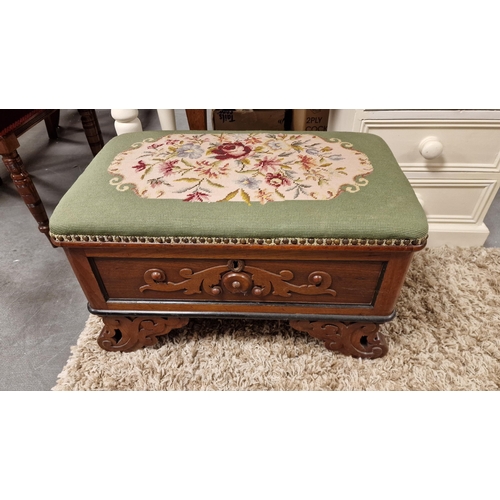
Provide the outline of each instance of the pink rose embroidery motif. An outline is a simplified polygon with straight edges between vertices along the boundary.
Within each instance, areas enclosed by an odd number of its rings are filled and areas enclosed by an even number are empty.
[[[221,160],[234,159],[238,159],[247,156],[251,152],[251,148],[245,145],[240,142],[235,142],[233,143],[225,143],[218,147],[212,151],[216,159]]]

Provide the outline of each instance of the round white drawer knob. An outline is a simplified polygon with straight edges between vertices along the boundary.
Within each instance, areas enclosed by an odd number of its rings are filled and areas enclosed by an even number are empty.
[[[422,140],[419,146],[419,150],[421,155],[426,159],[430,160],[435,158],[439,156],[443,151],[443,144],[439,141],[437,137],[432,136],[426,138]]]

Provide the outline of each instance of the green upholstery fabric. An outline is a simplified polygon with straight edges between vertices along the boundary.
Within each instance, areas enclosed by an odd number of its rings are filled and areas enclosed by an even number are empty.
[[[344,191],[334,198],[327,200],[296,200],[274,201],[263,204],[232,200],[214,203],[184,201],[177,199],[156,199],[139,197],[132,189],[121,191],[109,182],[114,177],[107,171],[110,164],[118,154],[147,138],[154,140],[176,132],[150,131],[122,135],[112,139],[94,159],[57,206],[50,220],[50,229],[53,236],[82,235],[94,235],[166,237],[275,238],[335,238],[422,239],[427,235],[428,227],[426,217],[408,181],[386,143],[378,136],[371,134],[344,132],[318,132],[310,133],[328,140],[334,138],[351,143],[353,148],[367,156],[374,170],[366,176],[368,183],[355,192]],[[192,132],[179,132],[186,135]]]

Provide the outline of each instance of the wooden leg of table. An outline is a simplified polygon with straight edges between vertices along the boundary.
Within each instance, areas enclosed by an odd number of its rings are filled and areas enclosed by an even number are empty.
[[[54,140],[58,139],[57,129],[59,125],[60,114],[60,110],[56,110],[44,119],[47,131],[49,138]]]
[[[199,130],[203,131],[207,129],[207,124],[206,109],[186,109],[186,114],[190,130]]]
[[[99,124],[95,110],[78,110],[81,117],[82,123],[89,145],[94,156],[103,148],[104,144]]]
[[[388,351],[387,343],[383,335],[378,332],[380,324],[364,322],[317,321],[313,322],[309,321],[292,320],[289,325],[296,330],[306,332],[318,339],[324,341],[326,348],[334,351],[338,351],[343,354],[355,357],[374,359],[385,355]]]
[[[157,337],[161,335],[167,335],[172,329],[181,328],[188,324],[189,318],[168,317],[170,318],[139,316],[141,317],[113,316],[103,316],[104,326],[98,338],[98,343],[101,348],[108,351],[114,351],[131,352],[146,346],[152,346],[158,342]]]
[[[43,204],[30,176],[25,168],[21,158],[16,151],[19,144],[16,137],[12,135],[0,140],[0,152],[4,164],[9,172],[15,187],[26,205],[37,222],[40,232],[44,233],[50,241],[49,232],[49,220]]]

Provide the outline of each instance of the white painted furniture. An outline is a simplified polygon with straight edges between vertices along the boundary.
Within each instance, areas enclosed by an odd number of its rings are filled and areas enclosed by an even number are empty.
[[[115,121],[115,129],[118,135],[129,132],[139,132],[143,130],[142,125],[138,116],[140,111],[136,109],[112,109],[111,114]],[[173,109],[156,109],[160,123],[161,130],[177,130],[177,126],[175,113]],[[180,115],[176,115],[180,122],[180,126],[184,129],[189,129],[190,118],[183,113]],[[213,128],[211,122],[207,119],[206,127],[209,131]],[[194,120],[195,125],[202,127],[198,120]],[[212,110],[206,110],[207,118],[210,114]]]
[[[500,186],[500,110],[331,110],[328,130],[369,132],[380,136],[387,142],[414,189],[426,212],[430,227],[429,246],[447,245],[452,246],[482,246],[488,237],[489,231],[483,220]]]
[[[111,114],[115,121],[115,129],[118,136],[124,133],[137,132],[142,131],[142,125],[138,117],[139,113],[137,109],[112,109]],[[157,110],[161,128],[163,130],[176,130],[176,124],[174,110],[172,109],[159,109]]]

